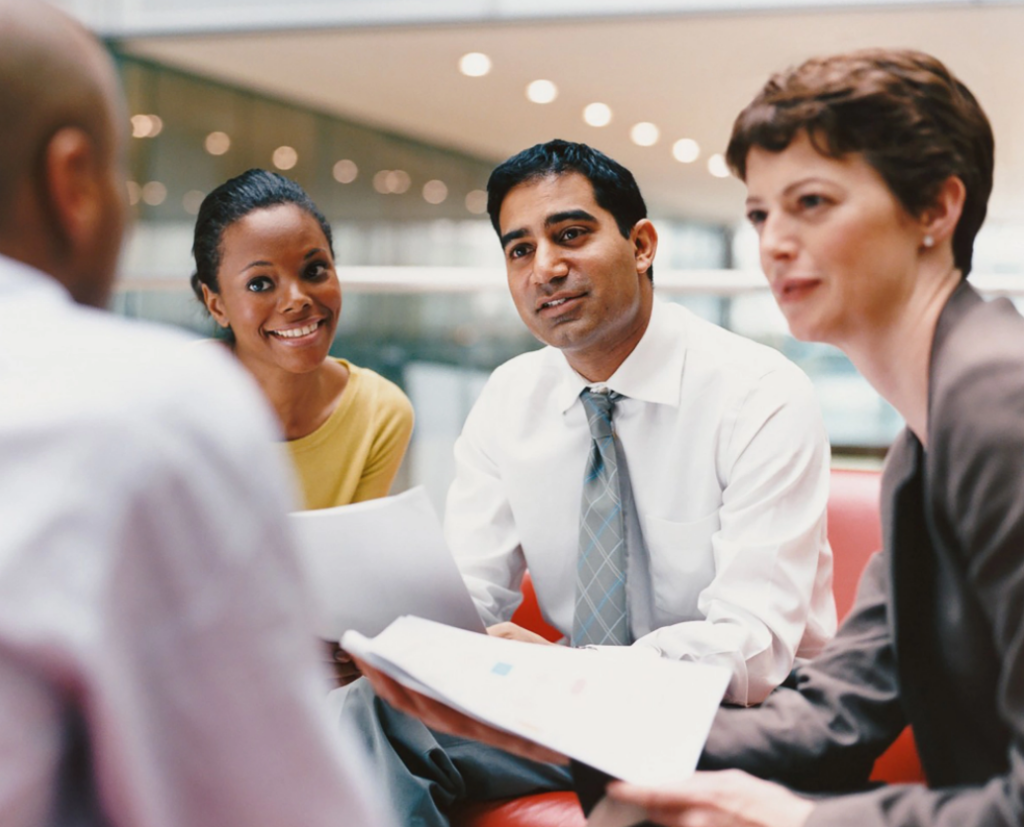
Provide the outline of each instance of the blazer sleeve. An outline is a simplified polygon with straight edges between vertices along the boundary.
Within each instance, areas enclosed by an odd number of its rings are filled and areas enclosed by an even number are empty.
[[[1020,471],[1024,454],[1024,382],[1021,378],[1022,335],[1019,317],[987,312],[983,325],[964,325],[955,331],[961,338],[945,346],[943,368],[935,375],[929,427],[929,514],[934,530],[960,557],[964,567],[964,601],[974,601],[985,618],[997,674],[993,713],[1006,733],[1005,770],[980,783],[936,788],[904,784],[819,801],[807,822],[807,827],[1007,827],[1024,823],[1024,527],[1024,489]],[[778,745],[775,755],[783,770],[791,770],[786,749],[794,739],[778,726],[786,722],[796,734],[796,760],[805,766],[816,744],[826,744],[826,757],[840,736],[824,734],[829,726],[847,734],[856,751],[884,728],[874,728],[885,716],[869,714],[874,704],[862,704],[867,690],[854,690],[856,714],[831,718],[827,711],[834,704],[850,709],[841,692],[822,705],[807,694],[813,682],[802,685],[799,700],[786,695],[785,714],[773,727],[752,726],[745,736],[756,744]],[[836,687],[836,669],[875,688],[884,670],[879,669],[881,650],[857,666],[846,625],[836,644],[849,649],[829,673],[826,686]],[[755,762],[761,746],[750,761],[751,771],[799,782],[799,776],[773,774],[771,761]],[[742,759],[742,733],[736,730],[729,746]],[[814,665],[811,675],[828,671],[828,660]],[[895,699],[895,680],[884,691]],[[834,765],[826,759],[821,766],[826,773]],[[861,601],[855,623],[867,605]]]
[[[964,601],[974,601],[987,621],[997,674],[993,714],[1003,727],[1008,745],[1005,771],[980,784],[931,789],[915,785],[887,788],[866,794],[825,801],[816,808],[807,825],[856,825],[860,827],[918,825],[933,827],[1003,827],[1024,823],[1024,541],[1024,484],[1020,481],[1024,447],[1024,382],[1021,378],[1021,334],[1019,316],[1007,317],[989,304],[984,326],[961,326],[955,333],[963,337],[946,346],[944,368],[933,393],[930,427],[930,513],[936,532],[960,556],[965,575]]]
[[[834,639],[817,658],[794,670],[787,683],[772,693],[760,707],[745,709],[724,706],[719,710],[701,758],[701,769],[737,768],[800,790],[820,792],[848,790],[864,786],[877,757],[900,733],[906,724],[898,698],[895,660],[887,617],[888,557],[880,552],[871,559],[861,579],[855,605]]]

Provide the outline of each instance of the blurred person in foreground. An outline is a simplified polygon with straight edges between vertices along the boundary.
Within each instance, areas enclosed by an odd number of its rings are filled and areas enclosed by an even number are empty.
[[[864,571],[856,604],[832,643],[756,709],[721,709],[701,758],[703,771],[671,789],[651,790],[614,782],[610,795],[645,808],[650,818],[663,825],[806,825],[988,827],[1024,824],[1024,484],[1024,322],[1008,300],[984,301],[966,280],[992,185],[994,147],[990,124],[971,92],[934,57],[911,51],[877,50],[816,59],[772,78],[736,121],[727,158],[748,188],[747,216],[759,233],[762,266],[795,337],[837,345],[904,417],[908,426],[889,451],[881,494],[885,546]],[[465,732],[537,756],[545,753],[466,720],[373,674],[383,696],[439,728]],[[873,762],[909,723],[928,783],[866,789]]]
[[[0,821],[7,827],[46,825],[267,825],[391,824],[370,793],[372,786],[355,747],[329,736],[320,702],[325,681],[306,622],[303,583],[285,530],[291,478],[270,447],[275,431],[258,391],[229,358],[197,352],[181,336],[115,318],[99,310],[108,300],[126,219],[123,107],[112,63],[91,34],[45,3],[0,0]]]

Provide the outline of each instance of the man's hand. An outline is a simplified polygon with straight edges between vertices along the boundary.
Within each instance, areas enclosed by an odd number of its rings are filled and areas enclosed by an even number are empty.
[[[342,687],[358,679],[361,675],[360,671],[348,654],[335,642],[325,640],[322,645],[328,669],[335,686]]]
[[[531,760],[551,763],[564,764],[568,762],[565,756],[532,742],[482,723],[439,702],[408,689],[357,658],[352,658],[355,665],[370,682],[378,695],[394,707],[420,720],[430,728],[453,735],[479,741]]]
[[[794,794],[782,786],[758,779],[737,769],[717,772],[699,772],[680,784],[672,787],[649,788],[617,782],[608,785],[607,794],[612,798],[644,808],[650,820],[667,827],[803,827],[814,806],[812,802]]]
[[[488,627],[487,631],[489,635],[510,640],[551,645],[556,645],[539,635],[520,626],[511,622],[503,622]]]

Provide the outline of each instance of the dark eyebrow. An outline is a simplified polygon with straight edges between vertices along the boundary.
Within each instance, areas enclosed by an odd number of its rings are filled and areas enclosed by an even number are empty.
[[[553,214],[547,217],[545,221],[545,226],[549,227],[566,221],[579,220],[593,222],[597,221],[596,217],[582,209],[575,209]]]
[[[503,249],[507,246],[509,242],[523,237],[527,234],[525,229],[518,229],[505,234],[500,237],[501,245]]]
[[[788,184],[782,191],[782,196],[789,196],[795,191],[804,186],[808,185],[839,186],[834,181],[815,175],[811,175]],[[761,203],[762,199],[757,195],[747,197],[746,204],[748,207],[752,205]]]
[[[568,221],[578,220],[597,223],[596,217],[582,209],[574,209],[552,214],[546,217],[545,222],[545,227],[550,227]],[[511,231],[500,238],[502,248],[506,247],[508,243],[523,237],[527,235],[526,229],[519,229]]]
[[[244,272],[255,267],[264,266],[273,266],[271,261],[258,260],[250,263],[243,268],[241,272]],[[325,254],[325,250],[322,248],[313,248],[304,255],[303,261],[307,261],[312,258],[318,255]]]

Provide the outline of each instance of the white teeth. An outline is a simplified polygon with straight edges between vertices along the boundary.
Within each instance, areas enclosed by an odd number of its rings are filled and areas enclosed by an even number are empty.
[[[549,307],[555,307],[565,303],[568,299],[562,298],[563,299],[554,300],[543,304],[542,307],[546,308]]]
[[[272,331],[274,335],[284,338],[296,338],[307,335],[313,332],[317,329],[319,323],[316,322],[301,328],[291,329],[286,330]]]

